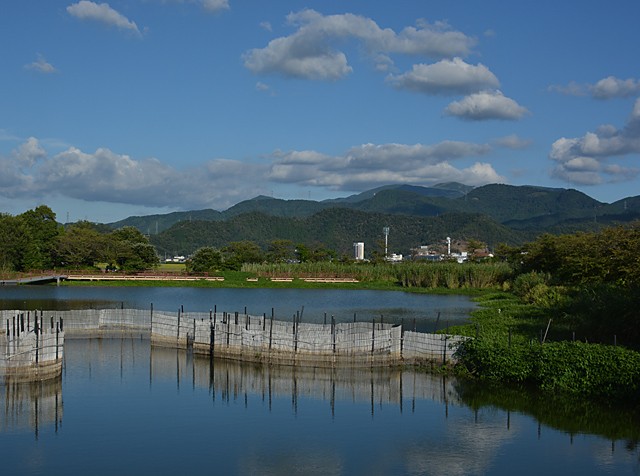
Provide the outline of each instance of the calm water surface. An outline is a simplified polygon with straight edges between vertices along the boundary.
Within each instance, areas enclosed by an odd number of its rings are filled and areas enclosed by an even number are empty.
[[[0,308],[5,309],[38,309],[55,310],[112,307],[147,309],[153,304],[155,310],[176,311],[181,308],[186,312],[207,312],[212,309],[229,312],[248,312],[255,315],[270,314],[273,307],[277,319],[288,320],[297,312],[303,311],[302,320],[308,322],[322,322],[326,314],[329,320],[333,314],[337,322],[352,321],[355,315],[358,320],[384,319],[389,322],[400,323],[403,319],[406,327],[413,327],[415,321],[416,330],[424,332],[462,323],[468,319],[470,312],[477,306],[466,296],[448,295],[440,296],[392,291],[301,289],[241,289],[174,287],[99,287],[9,286],[0,288]]]
[[[0,444],[2,475],[204,474],[277,475],[354,475],[581,474],[640,474],[640,451],[628,441],[555,429],[541,424],[525,412],[503,410],[493,406],[474,407],[464,400],[461,384],[452,379],[399,370],[330,370],[256,366],[198,358],[184,351],[151,347],[149,341],[136,339],[66,340],[63,377],[47,384],[9,385],[0,388]]]
[[[453,475],[640,474],[638,409],[612,409],[555,400],[525,392],[472,386],[454,379],[397,369],[332,370],[248,365],[200,358],[185,351],[152,347],[146,339],[66,339],[63,377],[42,384],[0,384],[0,470],[3,475],[255,474],[276,475]],[[192,310],[207,310],[216,302],[226,310],[247,307],[260,313],[273,307],[294,310],[304,305],[306,317],[332,311],[346,319],[354,312],[390,313],[432,320],[434,311],[447,309],[447,304],[413,300],[413,294],[365,292],[364,296],[306,292],[274,294],[222,292],[207,290],[159,288],[138,293],[128,288],[46,288],[46,292],[22,287],[0,293],[3,308],[22,299],[30,307],[29,296],[64,307],[80,300],[88,307],[119,304],[142,308],[152,301],[157,308],[173,309],[177,302]]]

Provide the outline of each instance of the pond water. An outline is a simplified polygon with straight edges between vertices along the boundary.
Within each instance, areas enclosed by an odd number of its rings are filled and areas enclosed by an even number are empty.
[[[154,309],[167,311],[206,312],[214,308],[221,312],[245,312],[256,315],[270,314],[273,307],[276,319],[288,320],[297,312],[303,311],[302,320],[308,322],[322,322],[326,315],[328,320],[333,315],[337,322],[346,322],[355,319],[370,321],[374,318],[398,324],[403,321],[407,327],[414,327],[421,332],[429,332],[465,322],[476,305],[467,296],[455,295],[433,295],[391,291],[306,289],[247,289],[168,287],[126,287],[9,286],[0,288],[0,308],[23,310],[37,309],[54,310],[117,307],[148,309],[153,303]]]
[[[329,369],[252,365],[201,358],[186,351],[152,347],[147,339],[66,339],[62,378],[41,383],[0,385],[0,470],[7,475],[215,474],[264,475],[441,475],[640,474],[640,423],[638,408],[610,408],[576,400],[559,399],[517,389],[492,388],[410,370],[392,369]],[[359,296],[348,298],[337,296],[330,311],[342,314],[338,299],[348,303],[347,315],[373,306],[373,294],[356,306]],[[116,289],[111,299],[101,295],[98,300],[103,304],[122,302],[132,307],[143,298],[130,298],[128,289]],[[407,309],[404,293],[397,293],[395,306],[393,296],[385,295],[384,309]],[[70,299],[81,299],[89,307],[97,305],[91,288],[81,288],[85,294],[73,292]],[[295,293],[293,306],[314,307]],[[265,306],[285,306],[271,295]],[[159,302],[163,289],[156,296],[146,295],[146,302]],[[434,313],[422,302],[414,312]],[[65,299],[57,294],[53,299],[62,307]],[[259,304],[246,296],[247,307]],[[168,305],[175,307],[174,300],[165,296]]]
[[[615,439],[546,425],[527,413],[474,402],[478,395],[454,379],[397,369],[331,370],[259,366],[199,358],[181,350],[152,347],[148,340],[130,339],[66,340],[63,376],[51,382],[26,385],[8,384],[0,388],[0,444],[2,475],[127,475],[132,474],[353,475],[582,474],[639,474],[640,454],[636,442],[620,437]]]

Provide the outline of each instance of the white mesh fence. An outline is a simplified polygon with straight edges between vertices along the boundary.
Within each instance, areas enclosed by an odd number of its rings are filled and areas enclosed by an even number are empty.
[[[253,354],[274,352],[282,354],[338,356],[387,356],[393,359],[431,360],[446,363],[451,361],[457,346],[463,338],[459,336],[403,331],[402,327],[380,322],[328,323],[322,324],[278,321],[272,318],[235,313],[191,313],[130,309],[67,310],[63,311],[37,311],[26,316],[31,327],[37,318],[41,327],[53,329],[54,320],[68,336],[93,334],[99,336],[110,331],[130,331],[150,334],[152,341],[157,344],[179,347],[192,346],[199,352],[208,353]],[[7,331],[11,335],[13,322],[19,311],[0,311],[0,317]],[[8,354],[17,355],[20,351],[13,349]],[[23,345],[28,347],[26,336]]]

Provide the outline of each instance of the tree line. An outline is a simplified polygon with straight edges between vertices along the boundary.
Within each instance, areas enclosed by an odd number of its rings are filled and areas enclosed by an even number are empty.
[[[135,228],[127,226],[112,231],[84,220],[65,227],[57,223],[55,214],[48,206],[42,205],[18,215],[0,214],[0,270],[4,273],[61,268],[75,269],[93,267],[98,263],[104,263],[107,270],[137,271],[151,268],[159,263],[154,246],[150,244],[148,238]]]
[[[582,333],[594,341],[610,340],[613,334],[627,342],[640,345],[640,249],[640,220],[625,226],[610,227],[597,232],[583,232],[565,235],[544,234],[534,241],[519,247],[502,246],[497,251],[497,257],[511,263],[514,270],[512,291],[527,302],[545,310],[557,326]]]

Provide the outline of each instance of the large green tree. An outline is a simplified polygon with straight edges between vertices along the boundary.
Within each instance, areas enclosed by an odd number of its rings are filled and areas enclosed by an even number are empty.
[[[242,241],[232,242],[222,250],[224,254],[224,266],[229,269],[239,270],[244,263],[260,263],[264,261],[264,254],[262,250],[255,242],[246,240]]]
[[[6,214],[0,214],[0,249],[0,270],[4,272],[20,271],[24,271],[24,263],[23,258],[24,254],[24,250],[28,248],[29,237],[26,226],[19,218]]]
[[[134,227],[127,226],[118,229],[107,235],[106,254],[110,265],[117,265],[117,267],[125,271],[140,271],[154,267],[160,263],[155,248],[150,243],[147,237]]]
[[[22,268],[26,270],[37,269],[50,269],[53,265],[53,253],[55,246],[57,237],[61,232],[62,228],[56,221],[56,214],[47,206],[41,205],[18,216],[26,228],[29,238],[22,259]]]
[[[99,261],[104,260],[107,240],[104,234],[98,232],[92,223],[85,221],[81,221],[69,226],[63,233],[61,233],[57,238],[55,257],[56,265],[66,267],[76,268],[81,267],[92,267]]]
[[[218,270],[222,267],[222,255],[220,251],[212,247],[204,247],[195,251],[193,255],[186,261],[186,271],[196,273],[214,272]]]

